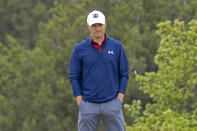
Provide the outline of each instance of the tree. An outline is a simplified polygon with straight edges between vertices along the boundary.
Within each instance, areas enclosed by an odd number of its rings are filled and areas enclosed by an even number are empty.
[[[138,119],[138,123],[136,127],[144,126],[149,129],[164,129],[168,130],[177,129],[196,129],[197,125],[196,123],[197,117],[196,118],[197,108],[197,58],[196,60],[197,52],[197,21],[193,20],[189,22],[188,28],[185,27],[184,22],[177,21],[176,19],[173,23],[170,21],[158,23],[159,28],[157,32],[161,38],[160,47],[159,45],[158,53],[155,57],[155,62],[159,68],[157,72],[153,72],[145,73],[145,75],[137,75],[137,79],[140,85],[140,89],[145,93],[146,93],[153,99],[154,103],[147,105],[145,110],[143,114],[145,116]]]
[[[159,57],[154,61],[159,61],[157,65],[153,62],[159,43],[159,36],[156,35],[156,24],[162,21],[178,19],[187,22],[197,17],[196,11],[197,0],[176,0],[172,1],[168,0],[165,1],[161,0],[127,0],[123,1],[119,0],[102,0],[98,1],[90,0],[45,0],[41,1],[37,0],[32,1],[28,0],[22,2],[18,0],[0,0],[0,42],[1,40],[0,52],[0,130],[31,130],[70,130],[76,130],[77,124],[77,114],[77,106],[74,99],[69,78],[68,66],[72,49],[75,44],[88,37],[89,33],[86,27],[86,18],[89,12],[95,9],[101,11],[106,15],[107,21],[107,34],[112,37],[117,39],[122,42],[130,63],[130,76],[125,101],[126,104],[131,104],[133,114],[124,108],[125,120],[130,126],[140,116],[148,102],[155,102],[147,107],[146,112],[150,113],[150,109],[154,110],[160,104],[154,104],[159,102],[163,105],[170,107],[170,111],[166,108],[165,112],[174,112],[169,115],[172,119],[179,112],[178,116],[182,117],[182,114],[187,111],[194,112],[194,108],[190,105],[196,100],[192,93],[184,88],[181,90],[176,90],[180,96],[168,96],[173,100],[168,102],[167,95],[171,90],[161,90],[163,93],[158,94],[159,92],[152,90],[154,92],[147,93],[143,90],[139,90],[139,85],[142,87],[143,80],[139,83],[135,79],[135,73],[140,74],[147,72],[157,72],[161,67]],[[159,76],[159,73],[147,73],[148,79],[153,77],[157,80],[164,77]],[[184,86],[183,81],[180,81],[183,77],[178,75],[180,79],[170,78],[181,83],[174,86]],[[184,78],[190,79],[190,83],[194,83],[186,73],[183,72]],[[181,104],[174,102],[181,99],[182,94],[184,100]],[[169,85],[173,83],[170,79],[165,78]],[[137,101],[132,103],[133,99],[140,99],[141,103]],[[169,104],[175,104],[179,108],[169,106]],[[188,35],[187,28],[186,24],[184,33]],[[155,115],[154,120],[162,115]],[[170,23],[170,29],[175,28]],[[162,89],[165,85],[161,83]],[[164,29],[167,27],[164,23]],[[184,60],[184,63],[190,61]],[[177,60],[170,58],[172,61]],[[169,31],[166,33],[174,33]],[[139,77],[143,79],[147,78]],[[191,91],[196,92],[196,90]]]
[[[56,65],[56,59],[59,57],[55,55],[49,56],[40,48],[35,48],[34,50],[30,51],[26,49],[11,36],[7,36],[7,41],[6,39],[7,46],[0,45],[1,49],[0,70],[1,74],[0,81],[0,101],[2,102],[0,106],[0,130],[8,131],[12,130],[19,131],[27,131],[25,130],[34,131],[34,130],[41,131],[45,130],[52,131],[57,130],[62,131],[66,129],[69,130],[75,130],[76,126],[76,123],[73,123],[73,119],[77,119],[75,114],[77,111],[73,108],[75,103],[72,98],[69,94],[73,94],[71,88],[69,90],[69,81],[65,81],[65,75],[59,75],[57,70],[58,68]]]
[[[0,24],[0,41],[1,41],[5,44],[6,37],[4,36],[9,35],[11,35],[15,37],[20,43],[28,47],[29,48],[31,48],[35,46],[35,42],[37,38],[39,35],[39,23],[41,22],[45,22],[51,17],[49,16],[50,12],[49,11],[53,4],[53,0],[45,0],[41,1],[37,0],[31,1],[33,0],[26,0],[22,2],[19,0],[0,0],[0,19],[1,17]]]

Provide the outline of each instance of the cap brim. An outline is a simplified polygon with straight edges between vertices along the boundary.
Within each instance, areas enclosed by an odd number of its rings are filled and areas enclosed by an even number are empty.
[[[105,21],[101,20],[96,20],[89,22],[88,25],[91,26],[94,24],[98,23],[101,24],[105,24]]]

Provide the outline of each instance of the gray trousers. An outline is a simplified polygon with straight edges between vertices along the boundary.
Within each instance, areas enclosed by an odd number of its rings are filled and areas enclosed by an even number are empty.
[[[78,131],[96,131],[97,129],[98,124],[99,124],[100,117],[101,115],[102,119],[104,125],[107,130],[108,131],[125,131],[124,119],[122,111],[122,104],[119,98],[116,98],[112,100],[104,103],[93,103],[85,101],[82,100],[79,105],[79,109],[78,124]]]

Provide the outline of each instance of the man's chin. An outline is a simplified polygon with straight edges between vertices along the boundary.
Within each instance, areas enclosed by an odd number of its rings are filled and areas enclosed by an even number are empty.
[[[100,33],[99,35],[95,35],[96,38],[100,38],[103,37]]]

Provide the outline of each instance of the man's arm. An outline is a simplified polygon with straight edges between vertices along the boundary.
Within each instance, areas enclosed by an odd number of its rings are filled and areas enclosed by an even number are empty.
[[[73,91],[74,95],[76,98],[77,104],[79,104],[81,99],[82,99],[80,86],[81,72],[81,63],[76,47],[74,47],[71,58],[69,68],[70,77]]]
[[[121,49],[119,59],[119,85],[118,96],[122,103],[123,101],[125,92],[126,92],[127,85],[129,77],[128,75],[129,71],[129,67],[128,62],[126,55],[122,46],[121,45]]]

